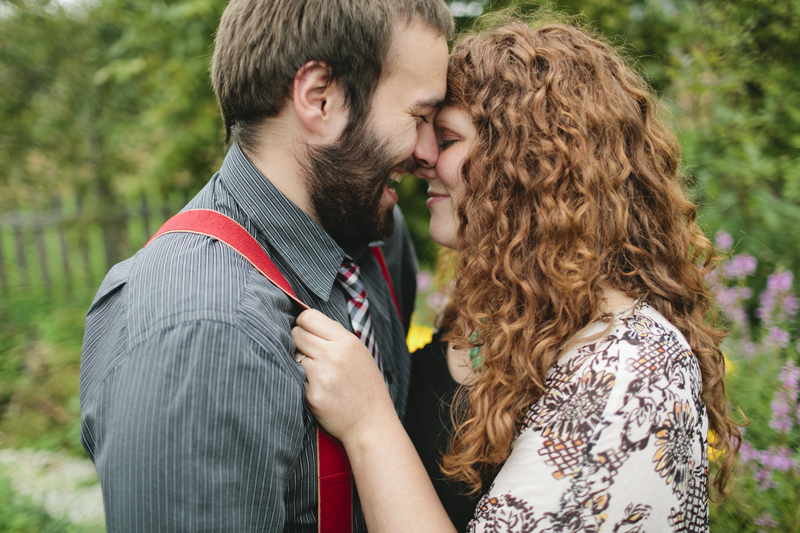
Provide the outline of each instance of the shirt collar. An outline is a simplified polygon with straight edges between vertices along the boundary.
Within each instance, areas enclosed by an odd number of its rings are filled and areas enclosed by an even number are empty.
[[[262,238],[271,244],[305,285],[320,298],[327,302],[340,265],[345,257],[359,259],[367,249],[366,243],[346,252],[306,213],[293,203],[268,180],[253,164],[235,141],[228,152],[220,170],[220,175],[234,198],[260,233]]]

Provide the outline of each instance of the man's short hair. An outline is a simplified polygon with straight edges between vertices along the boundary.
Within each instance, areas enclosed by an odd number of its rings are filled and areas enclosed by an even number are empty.
[[[410,23],[416,16],[444,36],[450,36],[454,27],[453,18],[444,0],[231,0],[224,12],[216,35],[211,70],[211,78],[221,111],[226,134],[226,144],[233,136],[246,151],[255,148],[255,133],[262,120],[279,114],[289,97],[297,70],[308,61],[323,61],[331,67],[333,80],[341,83],[348,108],[350,125],[366,118],[373,94],[381,78],[395,24],[404,15]]]

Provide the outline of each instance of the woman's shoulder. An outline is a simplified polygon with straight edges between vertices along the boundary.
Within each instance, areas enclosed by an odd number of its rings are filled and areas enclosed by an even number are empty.
[[[629,394],[636,389],[636,384],[645,382],[653,386],[657,383],[687,400],[692,399],[698,403],[702,390],[702,379],[698,362],[689,344],[681,332],[659,312],[646,302],[641,302],[630,315],[621,317],[611,340],[617,344],[619,361],[618,374],[634,384],[629,386]]]
[[[699,378],[699,367],[690,346],[680,331],[661,314],[644,300],[632,308],[613,315],[613,322],[593,325],[581,334],[581,341],[571,343],[548,373],[548,381],[551,387],[558,383],[586,373],[601,374],[610,374],[624,379],[626,375],[631,378],[666,374],[670,375],[679,370],[685,370]],[[700,386],[699,382],[691,385]]]
[[[649,351],[667,348],[680,351],[691,351],[689,344],[679,329],[646,301],[641,301],[629,312],[616,315],[616,322],[614,330],[614,338],[630,346],[635,347],[639,351]]]

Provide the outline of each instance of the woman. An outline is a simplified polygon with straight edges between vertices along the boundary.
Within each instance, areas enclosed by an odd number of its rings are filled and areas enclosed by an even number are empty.
[[[714,484],[723,493],[741,437],[724,400],[724,362],[719,346],[724,333],[706,322],[715,309],[704,279],[715,253],[695,222],[696,209],[682,190],[678,141],[655,117],[655,102],[644,81],[607,45],[574,27],[551,23],[535,29],[516,20],[463,39],[453,50],[449,65],[447,106],[435,118],[442,148],[434,174],[420,176],[429,181],[432,238],[456,250],[458,257],[452,300],[444,322],[451,373],[464,382],[465,403],[442,471],[482,495],[470,531],[707,531],[708,429],[717,435],[714,447],[723,452]],[[323,426],[341,439],[349,455],[370,531],[453,530],[396,415],[369,352],[345,329],[313,310],[299,315],[294,335],[308,377],[307,401]]]

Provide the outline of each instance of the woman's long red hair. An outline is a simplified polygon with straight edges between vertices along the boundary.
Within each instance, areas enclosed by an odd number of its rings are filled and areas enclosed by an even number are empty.
[[[487,474],[507,460],[520,421],[544,391],[546,374],[560,355],[559,348],[588,324],[601,320],[604,287],[616,288],[635,300],[645,299],[684,334],[699,362],[710,427],[717,435],[715,448],[724,451],[714,484],[723,494],[742,435],[730,415],[724,388],[725,364],[719,346],[725,333],[715,326],[716,308],[703,276],[713,267],[714,248],[696,224],[696,207],[685,195],[680,166],[680,146],[675,136],[656,118],[656,102],[646,82],[609,45],[572,25],[548,24],[535,28],[519,20],[463,38],[455,47],[449,62],[448,104],[466,109],[477,129],[477,144],[462,164],[466,190],[456,208],[460,222],[458,256],[450,315],[458,314],[462,320],[451,321],[449,339],[464,348],[472,331],[478,331],[483,366],[468,390],[468,407],[458,423],[450,453],[444,458],[443,471],[479,491]]]

